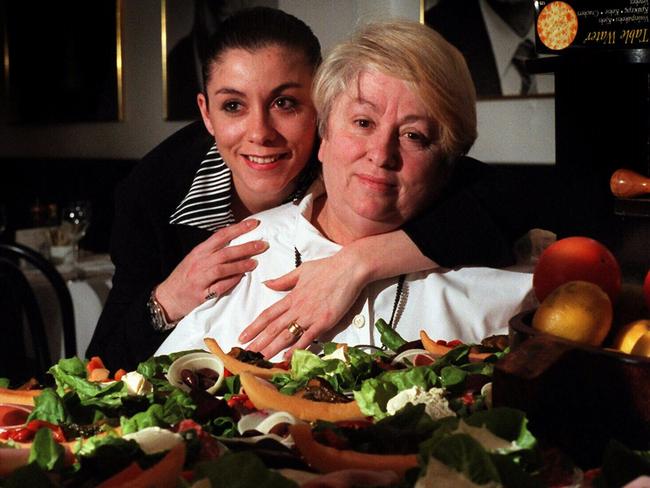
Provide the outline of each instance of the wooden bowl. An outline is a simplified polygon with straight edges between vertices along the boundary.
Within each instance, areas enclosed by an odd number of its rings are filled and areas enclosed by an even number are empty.
[[[584,469],[601,465],[603,451],[610,439],[616,439],[634,449],[650,450],[650,358],[630,355],[615,351],[579,344],[539,332],[531,327],[534,310],[519,314],[511,319],[509,326],[511,352],[496,364],[493,381],[493,400],[495,406],[510,406],[526,412],[531,430],[540,440],[565,451]]]

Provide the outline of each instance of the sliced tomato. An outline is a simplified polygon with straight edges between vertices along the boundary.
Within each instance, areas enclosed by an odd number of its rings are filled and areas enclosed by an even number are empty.
[[[94,370],[98,368],[101,368],[106,369],[104,364],[100,357],[98,356],[93,356],[88,362],[86,365],[86,369],[88,373],[90,373]]]
[[[53,435],[54,440],[58,442],[65,442],[66,440],[65,436],[60,426],[52,423],[41,420],[33,420],[28,423],[26,427],[31,430],[35,433],[42,428],[47,428],[51,430]]]
[[[434,359],[427,355],[423,354],[417,354],[414,359],[413,362],[414,366],[424,366],[432,364],[436,361]]]

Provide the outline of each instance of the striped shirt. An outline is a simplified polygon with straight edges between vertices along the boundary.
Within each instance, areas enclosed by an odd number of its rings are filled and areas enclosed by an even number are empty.
[[[224,162],[215,145],[213,145],[200,165],[191,185],[188,193],[180,203],[170,217],[170,224],[183,224],[198,227],[206,230],[213,231],[235,222],[231,207],[231,197],[232,177],[231,172]]]

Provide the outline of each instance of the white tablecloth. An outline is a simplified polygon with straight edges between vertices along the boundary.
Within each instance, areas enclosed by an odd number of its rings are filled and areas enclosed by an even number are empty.
[[[112,284],[111,280],[114,272],[114,267],[107,255],[88,255],[82,257],[75,269],[68,265],[57,267],[66,281],[72,299],[74,311],[77,346],[76,355],[83,357],[91,339],[96,325]],[[47,281],[38,271],[32,269],[25,271],[38,300],[43,317],[52,356],[53,363],[64,356],[61,328],[61,318],[57,299],[54,291]]]

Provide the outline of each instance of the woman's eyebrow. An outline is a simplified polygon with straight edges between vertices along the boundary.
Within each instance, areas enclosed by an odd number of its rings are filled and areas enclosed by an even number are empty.
[[[244,92],[241,91],[234,88],[227,87],[223,87],[218,89],[214,91],[213,95],[233,95],[244,96]]]
[[[245,92],[231,87],[221,87],[214,91],[214,95],[229,95],[246,96]],[[303,85],[297,82],[288,82],[280,85],[274,88],[271,92],[272,95],[276,95],[281,93],[288,89],[295,88],[301,88]]]
[[[353,98],[353,102],[358,105],[368,106],[370,108],[374,110],[377,108],[375,104],[369,100],[362,97],[364,96],[360,95],[359,95],[355,98]]]
[[[283,92],[288,89],[295,88],[302,88],[303,86],[301,83],[297,82],[288,82],[280,85],[272,90],[271,94],[279,94]]]

